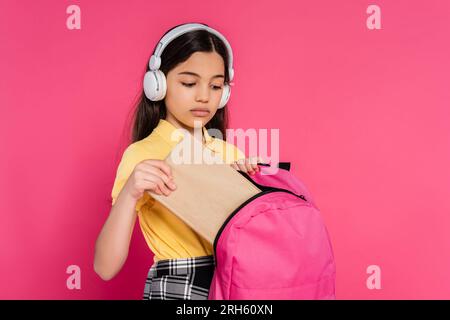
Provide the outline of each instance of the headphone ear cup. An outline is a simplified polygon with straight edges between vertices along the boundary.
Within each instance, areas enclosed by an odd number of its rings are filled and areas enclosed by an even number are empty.
[[[166,94],[167,85],[165,76],[163,72],[159,70],[149,71],[145,73],[143,86],[144,92],[147,98],[152,101],[158,101],[163,100]]]
[[[163,100],[165,98],[167,90],[167,83],[166,78],[163,72],[159,70],[157,70],[158,78],[159,81],[162,89],[161,88],[161,93],[159,97],[159,100]]]
[[[218,109],[220,109],[224,107],[228,102],[231,94],[231,87],[227,84],[225,84],[223,88],[221,99],[219,104]]]

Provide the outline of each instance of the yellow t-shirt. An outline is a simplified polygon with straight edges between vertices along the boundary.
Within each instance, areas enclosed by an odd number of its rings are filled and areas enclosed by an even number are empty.
[[[153,261],[209,255],[213,255],[213,246],[169,210],[153,198],[147,191],[137,202],[136,209],[138,213],[139,223],[145,239],[150,249],[155,254]],[[177,128],[162,118],[151,134],[145,138],[129,145],[124,152],[120,163],[118,167],[111,195],[113,205],[128,178],[138,163],[147,159],[163,160],[167,157],[175,146],[183,139],[182,135],[178,135],[178,139],[172,139],[172,134]],[[224,162],[228,164],[239,159],[244,159],[245,155],[235,146],[223,140],[211,137],[204,126],[202,130],[206,142],[205,147],[223,156]]]

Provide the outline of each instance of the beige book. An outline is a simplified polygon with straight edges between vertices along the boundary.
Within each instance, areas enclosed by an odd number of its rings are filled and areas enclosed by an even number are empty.
[[[219,230],[229,215],[248,199],[261,191],[254,185],[228,164],[224,163],[223,159],[220,155],[216,155],[210,150],[204,147],[194,139],[188,139],[189,145],[185,140],[179,143],[165,160],[167,164],[171,167],[173,176],[177,189],[168,196],[151,193],[154,198],[166,207],[193,229],[212,244]],[[197,164],[195,160],[195,147],[205,158],[197,157]],[[190,154],[185,152],[191,150]]]

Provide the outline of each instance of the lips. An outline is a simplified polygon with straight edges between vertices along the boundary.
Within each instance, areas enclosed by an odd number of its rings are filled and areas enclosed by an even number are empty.
[[[199,117],[204,117],[209,115],[210,111],[206,108],[195,108],[190,110],[193,115]]]
[[[209,112],[209,109],[207,108],[194,108],[189,111],[204,111]]]

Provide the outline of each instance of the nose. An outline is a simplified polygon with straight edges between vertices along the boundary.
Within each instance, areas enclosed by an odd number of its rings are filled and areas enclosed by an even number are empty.
[[[209,89],[207,85],[199,85],[196,94],[196,101],[203,102],[208,102],[209,100]]]

